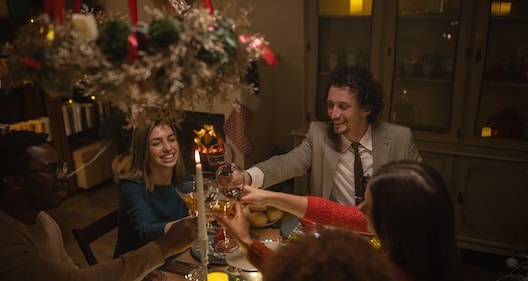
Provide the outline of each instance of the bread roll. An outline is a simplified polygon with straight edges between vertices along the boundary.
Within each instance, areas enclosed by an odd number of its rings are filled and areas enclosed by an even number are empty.
[[[242,213],[243,213],[246,218],[250,212],[251,212],[249,208],[249,206],[244,206],[246,207],[242,208]]]
[[[283,211],[279,209],[273,207],[269,207],[266,211],[266,215],[269,221],[273,221],[274,222],[280,220],[283,216]]]
[[[255,212],[262,212],[266,211],[268,207],[264,205],[265,206],[260,205],[256,205],[250,204],[249,207],[250,211]]]
[[[258,227],[266,225],[268,222],[268,218],[266,214],[262,212],[252,212],[247,215],[247,219],[252,226],[256,226]]]

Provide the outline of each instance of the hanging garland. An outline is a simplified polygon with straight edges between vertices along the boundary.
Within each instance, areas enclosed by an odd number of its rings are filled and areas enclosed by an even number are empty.
[[[8,55],[7,62],[8,68],[7,79],[0,77],[14,84],[22,81],[35,83],[52,96],[71,96],[74,87],[81,83],[86,89],[86,94],[110,102],[128,114],[129,126],[157,119],[169,119],[178,123],[182,121],[184,109],[191,109],[199,102],[211,106],[216,102],[225,102],[229,93],[239,89],[252,89],[242,80],[250,63],[262,57],[271,65],[276,65],[276,59],[262,36],[250,33],[246,12],[238,10],[233,4],[229,4],[220,11],[214,9],[210,0],[203,0],[204,7],[191,7],[181,0],[168,11],[147,9],[150,19],[150,23],[142,24],[137,22],[137,4],[135,0],[128,0],[129,18],[95,13],[84,8],[78,14],[70,11],[63,14],[63,1],[56,1],[52,20],[49,16],[49,11],[20,28],[14,41],[4,47],[3,53]],[[46,4],[47,9],[52,9]]]

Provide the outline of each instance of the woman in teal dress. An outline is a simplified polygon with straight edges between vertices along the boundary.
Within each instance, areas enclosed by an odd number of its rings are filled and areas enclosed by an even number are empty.
[[[119,211],[118,236],[114,254],[115,257],[129,251],[137,249],[151,241],[158,239],[167,231],[173,222],[189,215],[189,211],[185,204],[175,190],[176,185],[185,181],[193,180],[192,175],[186,171],[177,138],[175,125],[157,121],[144,126],[135,128],[132,137],[132,146],[130,167],[127,172],[119,176]]]

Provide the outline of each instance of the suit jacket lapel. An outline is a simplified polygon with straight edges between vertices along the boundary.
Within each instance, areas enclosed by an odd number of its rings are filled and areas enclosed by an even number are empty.
[[[390,157],[390,153],[391,147],[392,142],[388,133],[385,127],[380,123],[376,123],[372,125],[372,135],[373,163],[373,167],[374,173],[381,166],[389,161]]]

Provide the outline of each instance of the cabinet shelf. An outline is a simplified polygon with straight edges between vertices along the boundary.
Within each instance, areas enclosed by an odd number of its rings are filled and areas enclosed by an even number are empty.
[[[450,21],[454,20],[458,21],[458,16],[443,14],[432,14],[430,15],[400,15],[399,20],[402,21],[420,21],[422,25],[424,21]]]
[[[451,76],[443,75],[433,75],[429,76],[421,75],[402,75],[397,77],[396,76],[395,81],[407,81],[435,83],[451,83],[452,81],[452,77]],[[330,73],[331,72],[326,70],[324,71],[320,71],[319,70],[318,75],[322,78],[328,77]],[[516,86],[521,87],[521,85],[515,85],[516,83],[507,83],[510,84],[514,84],[511,86]],[[525,84],[525,86],[528,87],[528,83]]]
[[[485,86],[494,87],[498,87],[521,88],[527,88],[528,90],[528,82],[504,82],[488,81],[484,81],[483,84]]]
[[[423,130],[430,131],[437,133],[447,133],[449,130],[449,128],[443,127],[432,126],[417,124],[415,124],[410,127],[413,129]]]
[[[342,20],[340,19],[349,20],[366,20],[370,21],[371,20],[371,16],[369,15],[321,15],[320,18],[322,20],[332,20],[337,19]]]
[[[399,76],[395,77],[395,82],[417,82],[430,83],[449,84],[452,82],[451,77],[443,76],[447,78],[437,77],[435,75],[429,76],[417,76],[412,75],[414,76]]]
[[[490,20],[495,21],[528,21],[528,16],[524,15],[513,15],[511,16],[491,16]]]

